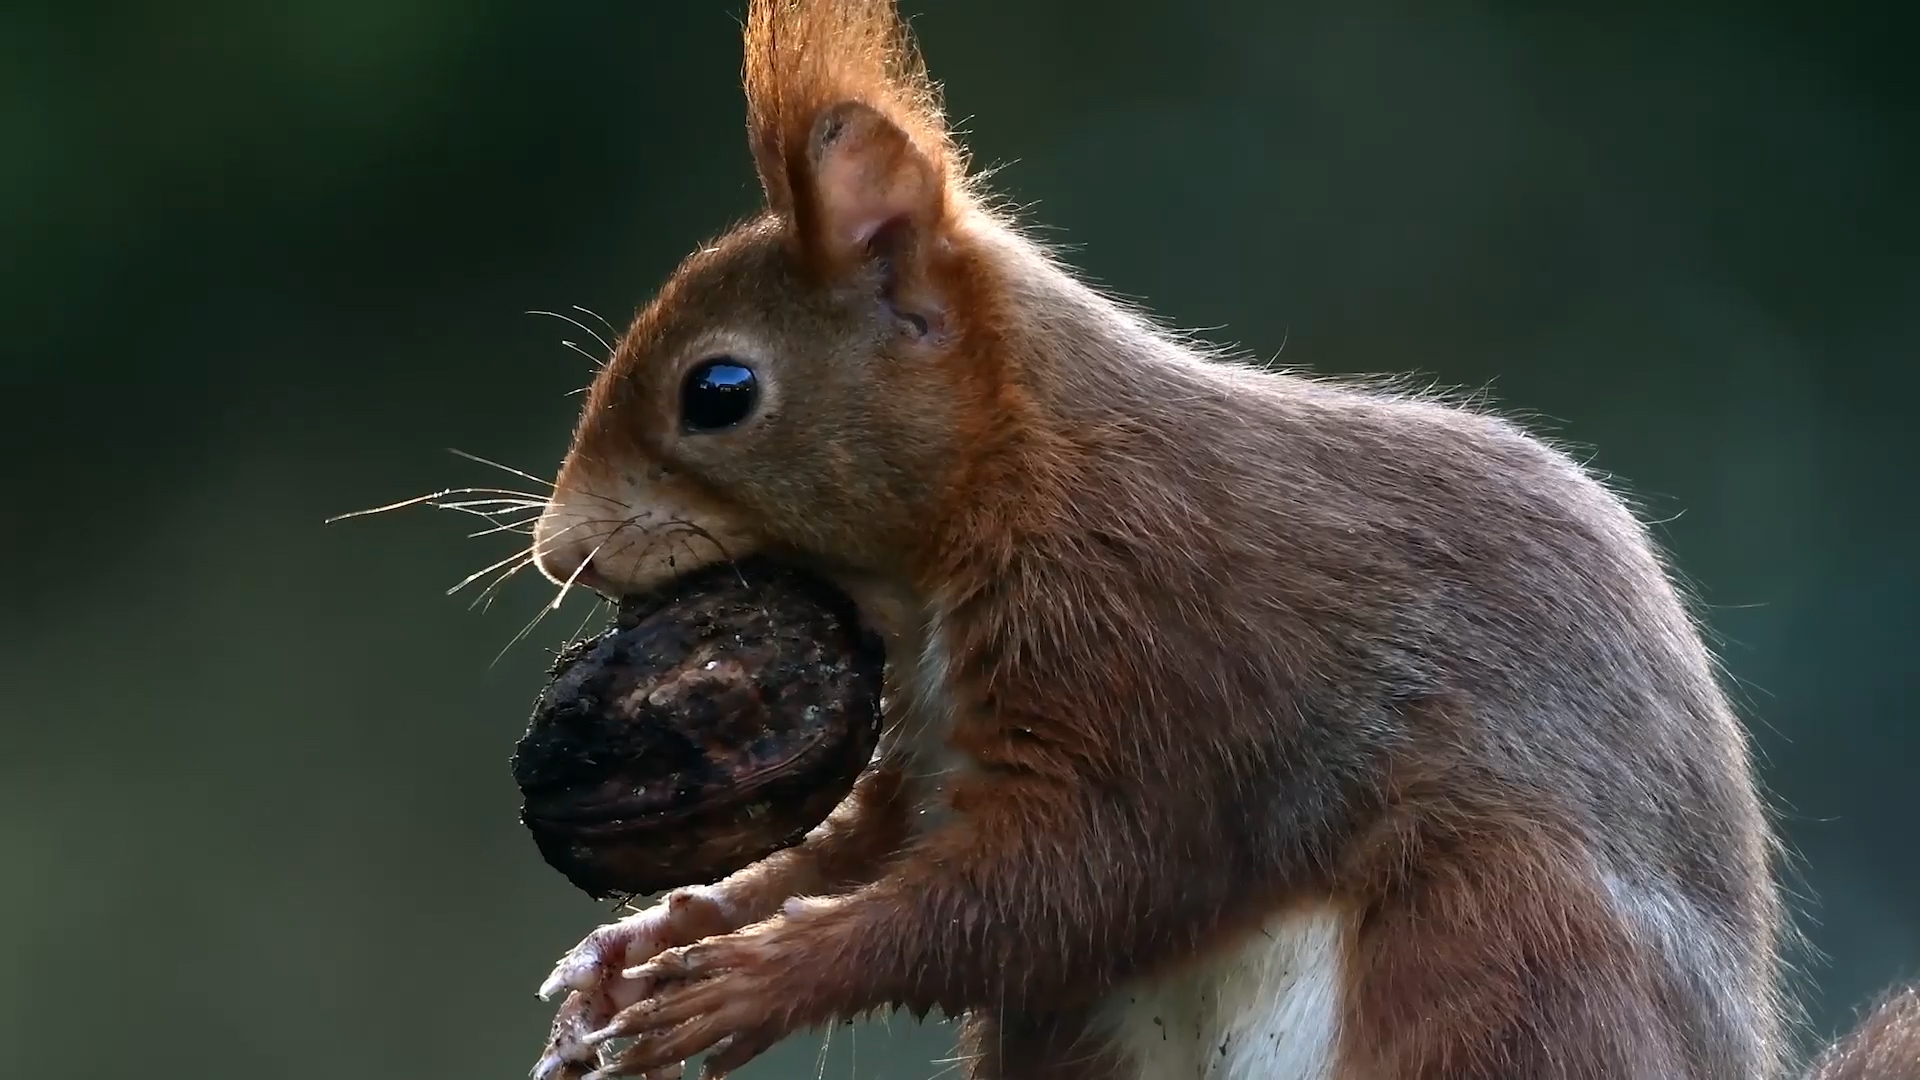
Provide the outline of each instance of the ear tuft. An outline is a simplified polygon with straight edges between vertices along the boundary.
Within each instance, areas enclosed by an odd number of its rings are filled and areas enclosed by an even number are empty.
[[[744,76],[751,148],[770,209],[794,222],[804,242],[839,246],[865,229],[868,236],[904,212],[927,223],[924,211],[943,212],[965,176],[963,159],[946,126],[937,91],[892,0],[751,0],[746,26]],[[920,213],[911,213],[902,200],[918,200]],[[868,219],[891,206],[889,217]]]

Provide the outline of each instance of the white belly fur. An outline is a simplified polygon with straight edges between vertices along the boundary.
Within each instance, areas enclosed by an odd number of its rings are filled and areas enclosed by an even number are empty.
[[[1270,920],[1232,950],[1176,975],[1123,990],[1103,1011],[1103,1027],[1129,1060],[1136,1080],[1326,1080],[1334,1074],[1348,920],[1330,908],[1289,911]]]

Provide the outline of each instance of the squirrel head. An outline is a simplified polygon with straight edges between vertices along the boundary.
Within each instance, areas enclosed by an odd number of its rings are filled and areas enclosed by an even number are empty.
[[[993,307],[982,294],[980,256],[967,234],[984,220],[933,86],[892,0],[753,0],[745,27],[744,79],[751,150],[767,203],[761,213],[689,255],[635,320],[594,382],[534,541],[542,573],[616,596],[637,592],[710,563],[763,552],[795,554],[855,572],[899,576],[931,522],[946,513],[988,434],[974,417],[1005,417],[990,374]]]

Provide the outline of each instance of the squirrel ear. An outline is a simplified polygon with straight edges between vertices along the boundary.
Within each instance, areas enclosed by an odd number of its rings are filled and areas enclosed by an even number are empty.
[[[876,255],[889,260],[892,270],[910,275],[964,192],[965,157],[946,126],[939,98],[893,0],[750,0],[745,28],[743,77],[750,145],[770,211],[788,221],[794,245],[816,271],[831,278]]]
[[[802,242],[825,270],[840,270],[874,255],[898,255],[897,245],[917,246],[946,217],[948,192],[944,172],[915,142],[914,137],[880,111],[858,101],[845,101],[823,110],[812,125],[808,140],[806,176],[795,193],[794,221]],[[889,250],[875,250],[880,240]]]

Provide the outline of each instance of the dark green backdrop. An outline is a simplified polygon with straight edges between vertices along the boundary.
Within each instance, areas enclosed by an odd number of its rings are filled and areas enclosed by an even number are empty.
[[[754,205],[736,82],[738,3],[148,2],[7,5],[0,14],[0,510],[9,580],[1,613],[0,1074],[18,1076],[518,1077],[532,1060],[550,1014],[531,994],[548,964],[602,913],[543,866],[518,826],[506,763],[546,657],[587,613],[577,600],[488,666],[550,592],[522,579],[482,615],[441,590],[513,547],[429,510],[323,528],[325,516],[452,484],[512,480],[444,453],[453,446],[544,474],[558,461],[589,364],[559,342],[585,336],[522,311],[582,304],[623,322],[687,247]],[[1918,388],[1915,97],[1892,16],[1863,10],[1543,14],[1520,5],[975,0],[915,6],[928,54],[981,158],[1107,285],[1264,354],[1323,371],[1399,371],[1494,392],[1645,498],[1679,564],[1703,591],[1797,855],[1796,902],[1819,953],[1803,957],[1814,1031],[1828,1033],[1887,981],[1920,971],[1920,865],[1913,841],[1917,622],[1910,406]],[[942,1038],[898,1023],[838,1034],[828,1073],[925,1080]],[[811,1070],[820,1040],[808,1036],[753,1071]]]

